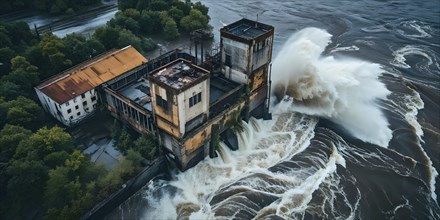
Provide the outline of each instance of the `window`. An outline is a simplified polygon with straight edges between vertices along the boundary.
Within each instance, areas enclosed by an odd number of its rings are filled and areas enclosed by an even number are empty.
[[[71,121],[73,118],[73,116],[70,116]]]
[[[75,109],[78,110],[79,108],[78,104],[77,106],[76,104]]]
[[[66,106],[69,106],[70,105],[69,102],[70,101],[66,102]]]
[[[79,112],[78,111],[77,116],[80,116],[82,114]]]
[[[195,95],[189,99],[189,107],[191,107],[195,105],[200,102],[201,102],[201,92]]]
[[[85,108],[85,111],[88,112],[89,110],[89,108]]]
[[[85,97],[85,94],[81,94],[81,96],[84,100]]]
[[[83,104],[83,106],[86,106],[87,105],[87,101],[84,101]]]
[[[269,44],[269,40],[267,39],[264,40],[254,45],[253,48],[254,53],[259,51],[263,49]]]
[[[157,105],[164,109],[166,111],[168,111],[168,102],[166,100],[162,99],[162,97],[158,95],[156,95],[156,101]]]
[[[76,103],[76,96],[73,100],[74,103]]]
[[[92,96],[94,97],[91,97],[92,102],[96,101],[96,96]]]
[[[67,109],[67,113],[70,114],[71,113],[71,109],[69,109],[71,108]]]
[[[231,67],[231,56],[227,54],[225,56],[225,65]]]

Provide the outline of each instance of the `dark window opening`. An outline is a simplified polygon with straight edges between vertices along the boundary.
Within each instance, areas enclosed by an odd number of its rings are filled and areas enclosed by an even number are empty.
[[[87,101],[84,101],[83,104],[83,106],[86,106],[87,105]]]
[[[156,95],[156,101],[157,105],[164,109],[166,111],[168,111],[168,102],[166,100],[162,99],[162,97],[158,95]]]
[[[189,107],[191,107],[195,105],[200,102],[201,102],[201,92],[195,95],[189,99]]]
[[[80,116],[82,114],[79,112],[78,111],[77,116]]]
[[[93,96],[91,99],[92,101],[96,101],[96,96]]]
[[[225,65],[231,67],[231,56],[227,54],[225,56]]]
[[[79,108],[78,104],[77,106],[76,104],[75,109],[78,110]]]
[[[67,109],[67,113],[71,113],[71,109]]]
[[[81,96],[84,100],[85,97],[85,94],[81,94]]]

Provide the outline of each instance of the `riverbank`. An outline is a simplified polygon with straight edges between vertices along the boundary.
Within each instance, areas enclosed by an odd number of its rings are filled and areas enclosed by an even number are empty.
[[[80,218],[83,220],[101,219],[105,218],[108,214],[114,210],[129,198],[141,189],[147,183],[151,180],[159,175],[164,170],[166,170],[167,165],[165,157],[161,156],[155,160],[150,163],[145,169],[136,176],[125,183],[121,187],[121,189],[107,197],[107,198],[98,204],[91,210]]]

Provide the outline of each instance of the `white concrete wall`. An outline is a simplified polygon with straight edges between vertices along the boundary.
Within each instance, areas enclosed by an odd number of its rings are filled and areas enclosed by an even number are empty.
[[[246,73],[248,62],[248,57],[250,56],[249,51],[249,45],[223,37],[222,40],[222,59],[223,67],[222,71],[225,77],[239,83],[247,83],[248,81],[247,73]],[[231,55],[231,69],[225,65],[226,59],[226,55]]]
[[[248,76],[244,73],[229,67],[230,66],[223,66],[223,67],[222,71],[226,78],[227,78],[235,82],[242,84],[246,84],[248,81]]]
[[[97,106],[98,97],[95,89],[90,90],[84,93],[84,98],[80,95],[71,100],[67,101],[66,103],[60,104],[54,101],[45,94],[40,91],[41,90],[36,89],[37,95],[45,110],[66,126],[72,126],[93,113]],[[92,101],[92,97],[96,97],[94,101]],[[70,108],[70,113],[68,112]]]
[[[202,114],[208,114],[209,108],[209,78],[204,81],[199,83],[179,94],[177,97],[179,113],[180,131],[183,134],[185,134],[185,126],[187,122],[193,119]],[[189,99],[201,92],[201,101],[194,105],[190,107],[189,104]]]
[[[253,71],[259,68],[265,64],[270,62],[270,51],[272,47],[272,37],[268,37],[270,38],[265,39],[266,43],[264,47],[261,49],[255,52],[254,51],[254,47],[256,48],[259,46],[256,44],[252,46],[252,71]],[[262,42],[258,42],[261,44],[262,44]]]
[[[69,125],[68,121],[65,120],[65,118],[63,118],[60,105],[50,98],[45,94],[39,90],[37,89],[35,89],[38,97],[44,109],[59,121],[63,124],[67,126]]]

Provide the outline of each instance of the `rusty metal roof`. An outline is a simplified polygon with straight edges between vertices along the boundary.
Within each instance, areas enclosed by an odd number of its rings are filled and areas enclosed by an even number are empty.
[[[119,50],[112,50],[93,58],[48,79],[36,87],[38,89],[44,93],[49,97],[58,103],[62,104],[88,91],[133,69],[148,61],[145,57],[140,54],[136,49],[131,46],[128,46]]]

